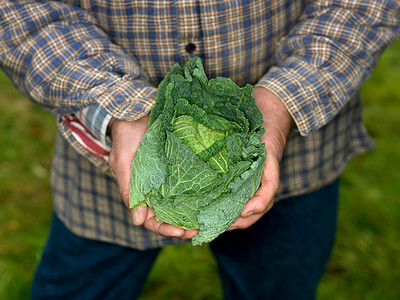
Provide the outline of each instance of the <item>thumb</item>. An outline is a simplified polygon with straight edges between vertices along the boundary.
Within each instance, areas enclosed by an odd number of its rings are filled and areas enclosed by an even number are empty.
[[[110,154],[110,159],[109,163],[110,169],[113,175],[116,180],[119,187],[120,193],[123,201],[126,207],[129,208],[129,202],[130,168],[132,161],[129,157],[123,155],[117,156],[112,151]]]
[[[139,145],[140,141],[146,130],[148,117],[147,116],[135,121],[128,121],[114,120],[111,127],[112,139],[112,145],[109,160],[110,171],[118,183],[121,195],[126,207],[129,207],[129,188],[132,162],[136,151]]]
[[[144,224],[150,212],[150,208],[147,206],[145,206],[139,205],[137,209],[131,209],[133,224],[139,226]]]

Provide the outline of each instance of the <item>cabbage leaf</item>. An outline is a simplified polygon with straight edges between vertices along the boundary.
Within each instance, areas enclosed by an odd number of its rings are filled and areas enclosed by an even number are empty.
[[[144,135],[133,160],[130,187],[130,206],[135,209],[140,205],[147,205],[151,207],[159,221],[171,224],[186,229],[199,229],[199,233],[192,238],[192,245],[198,245],[211,241],[226,230],[239,216],[246,203],[258,189],[266,156],[264,145],[260,140],[265,130],[261,127],[264,118],[256,105],[251,84],[240,88],[230,78],[219,77],[209,80],[204,71],[201,59],[196,57],[189,60],[185,66],[174,65],[159,85],[156,104],[151,111],[147,131]]]

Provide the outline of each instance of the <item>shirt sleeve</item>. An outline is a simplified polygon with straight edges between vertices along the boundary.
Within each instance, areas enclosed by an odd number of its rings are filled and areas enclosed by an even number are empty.
[[[140,65],[121,47],[113,43],[105,33],[96,24],[96,20],[79,7],[55,1],[16,1],[2,0],[0,4],[0,66],[17,88],[26,96],[54,115],[61,133],[71,144],[78,151],[98,166],[105,168],[104,162],[90,153],[76,140],[69,127],[66,116],[70,116],[87,107],[97,105],[107,114],[117,119],[132,120],[138,119],[148,113],[155,102],[156,88],[150,84]]]
[[[102,161],[108,164],[109,160],[109,156],[111,149],[111,138],[107,131],[108,125],[112,115],[107,114],[99,105],[95,104],[81,110],[74,114],[67,114],[62,116],[63,120],[74,139],[79,143],[79,147],[81,147],[93,156]]]
[[[328,123],[360,88],[362,84],[370,75],[384,49],[398,38],[400,19],[400,2],[392,0],[373,1],[369,0],[360,1],[356,0],[325,0],[323,1],[310,1],[298,23],[291,30],[288,35],[282,38],[277,47],[273,66],[269,71],[257,84],[270,90],[282,100],[295,121],[300,134],[306,135],[320,128]]]

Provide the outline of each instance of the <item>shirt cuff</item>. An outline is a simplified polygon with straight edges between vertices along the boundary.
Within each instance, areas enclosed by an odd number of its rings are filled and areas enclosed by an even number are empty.
[[[296,68],[272,67],[269,71],[255,86],[260,86],[265,88],[272,92],[282,101],[294,120],[301,135],[305,136],[317,130],[328,123],[333,117],[341,102],[348,97],[343,90],[338,90],[335,96],[327,85],[319,72],[310,68],[303,68],[300,63]]]
[[[97,103],[91,105],[74,113],[60,114],[56,118],[60,131],[67,141],[81,154],[92,162],[96,167],[105,172],[109,171],[108,161],[111,148],[111,137],[107,133],[107,127],[111,118],[123,120],[136,120],[149,113],[151,108],[155,102],[157,89],[142,81],[137,82],[135,86],[137,89],[130,86],[126,80],[122,80],[109,88],[101,88],[96,91],[97,95],[95,96]],[[116,104],[111,100],[116,98]]]
[[[99,105],[95,104],[90,106],[83,109],[76,113],[76,117],[82,124],[94,137],[98,139],[98,142],[102,145],[104,149],[110,150],[111,144],[111,137],[107,133],[107,129],[110,119],[111,121],[112,116],[102,109]]]

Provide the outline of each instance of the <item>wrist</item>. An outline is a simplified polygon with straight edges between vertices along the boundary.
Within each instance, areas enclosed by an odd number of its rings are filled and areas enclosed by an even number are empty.
[[[136,120],[131,121],[127,120],[122,120],[114,118],[111,118],[108,124],[108,130],[110,133],[112,137],[114,133],[114,132],[118,130],[118,128],[124,127],[129,128],[142,128],[147,129],[147,125],[149,117],[149,115],[146,115]]]
[[[264,121],[268,121],[269,118],[278,119],[284,123],[285,127],[289,132],[295,125],[295,123],[289,112],[285,106],[282,100],[273,93],[265,88],[261,87],[255,87],[253,93],[256,100],[257,105],[264,117]]]

